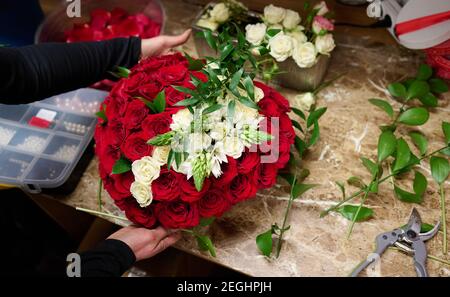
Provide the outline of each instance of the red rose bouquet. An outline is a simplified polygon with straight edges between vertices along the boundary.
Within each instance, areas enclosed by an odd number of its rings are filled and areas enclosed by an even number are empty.
[[[169,228],[192,228],[214,217],[219,217],[237,203],[255,197],[258,190],[272,187],[275,183],[278,171],[285,167],[290,158],[291,147],[294,143],[295,135],[292,123],[287,114],[290,110],[289,102],[272,88],[262,83],[253,81],[254,73],[245,71],[244,65],[249,58],[252,64],[256,63],[246,49],[245,41],[236,46],[230,41],[225,41],[219,48],[220,58],[207,61],[197,60],[179,53],[145,59],[128,71],[122,69],[123,78],[114,86],[99,113],[99,122],[95,132],[96,152],[99,159],[99,171],[104,186],[118,207],[123,210],[130,221],[149,228],[159,225]]]

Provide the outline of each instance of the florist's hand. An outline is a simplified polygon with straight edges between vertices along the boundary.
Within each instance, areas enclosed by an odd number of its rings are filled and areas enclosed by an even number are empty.
[[[157,56],[163,54],[167,52],[172,48],[183,44],[187,41],[191,33],[191,29],[187,29],[184,33],[174,36],[168,36],[164,35],[142,40],[141,45],[141,53],[142,57]]]
[[[181,234],[179,231],[173,232],[162,227],[158,227],[152,230],[140,227],[129,226],[121,229],[107,238],[119,240],[127,244],[131,249],[135,255],[137,261],[149,258],[159,253],[175,243],[181,238]]]

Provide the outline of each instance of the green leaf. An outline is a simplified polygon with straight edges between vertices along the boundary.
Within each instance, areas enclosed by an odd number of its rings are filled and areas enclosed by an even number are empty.
[[[180,86],[172,85],[172,89],[173,88],[178,91],[184,93],[188,93],[186,94],[192,95],[194,94],[194,90],[184,87]]]
[[[229,44],[225,45],[225,46],[221,52],[220,59],[222,61],[223,61],[232,53],[234,49],[234,45],[232,44]]]
[[[233,75],[230,84],[230,89],[235,90],[237,87],[239,83],[241,78],[244,71],[243,67],[236,72]]]
[[[128,78],[131,71],[128,69],[124,67],[119,66],[115,66],[114,69],[114,71],[110,73],[116,77],[121,78]]]
[[[432,68],[429,65],[425,64],[421,64],[419,67],[418,72],[416,78],[419,80],[427,80],[432,76],[433,72]]]
[[[294,120],[291,120],[292,123],[295,128],[296,128],[303,133],[304,133],[303,128],[302,128],[300,123]]]
[[[108,120],[106,114],[104,110],[101,110],[97,112],[96,115],[97,117],[101,119],[105,122],[109,121]]]
[[[117,160],[113,166],[112,170],[112,174],[121,174],[127,172],[131,170],[131,165],[130,161],[122,157],[121,158]]]
[[[433,156],[430,159],[430,164],[432,176],[435,181],[439,184],[441,184],[446,180],[448,176],[450,171],[450,167],[449,162],[447,159],[441,157]]]
[[[172,162],[173,163],[175,157],[175,153],[171,148],[168,155],[167,166],[168,170],[170,170],[171,166]]]
[[[408,100],[421,97],[425,95],[429,92],[430,89],[428,83],[423,81],[417,80],[416,79],[409,87],[407,93],[407,98]]]
[[[295,140],[294,144],[300,156],[301,157],[305,151],[307,147],[305,142],[300,138],[297,136],[295,136]]]
[[[372,161],[364,157],[362,157],[360,158],[363,164],[368,170],[371,173],[372,177],[376,176],[378,173],[378,165]]]
[[[337,181],[335,183],[339,188],[342,194],[342,199],[344,200],[346,198],[346,194],[345,185],[343,182]]]
[[[166,100],[165,91],[163,90],[160,92],[159,92],[153,101],[153,106],[156,112],[159,113],[163,112],[165,110],[166,106]]]
[[[310,184],[296,183],[292,189],[291,194],[293,199],[296,199],[309,190],[319,185],[315,184]]]
[[[348,184],[359,188],[362,189],[366,188],[366,184],[363,182],[361,178],[354,176],[352,176],[346,180]]]
[[[190,56],[190,55],[185,52],[184,54],[188,61],[188,69],[191,71],[200,71],[204,66],[204,62],[200,59],[195,59]]]
[[[395,151],[397,142],[395,137],[393,133],[390,131],[384,131],[380,136],[378,142],[378,162],[382,162],[384,160],[389,156]]]
[[[394,192],[397,198],[402,201],[404,202],[411,203],[421,203],[422,201],[422,196],[418,195],[417,194],[408,192],[402,189],[395,185],[394,186]]]
[[[422,96],[418,98],[419,100],[424,106],[429,107],[437,107],[438,105],[438,101],[436,97],[430,92],[428,92],[428,93],[423,96]]]
[[[197,104],[200,100],[200,99],[195,97],[191,97],[180,101],[174,104],[174,106],[189,106]]]
[[[369,99],[369,102],[374,105],[380,108],[386,112],[392,119],[394,115],[394,111],[390,103],[384,100],[380,99],[372,98],[373,99]]]
[[[138,97],[140,96],[137,97],[133,97],[137,99],[138,99],[144,103],[151,111],[153,113],[157,113],[157,112],[152,102],[142,97]]]
[[[430,85],[430,88],[433,93],[438,93],[438,94],[447,92],[448,91],[448,87],[446,83],[441,79],[437,78],[433,78],[428,81]]]
[[[216,217],[212,216],[208,218],[204,218],[204,217],[200,219],[200,221],[199,226],[204,227],[208,226],[212,224],[214,222],[215,218]]]
[[[238,98],[239,102],[240,102],[246,106],[257,110],[259,109],[258,105],[253,101],[245,97],[241,96]]]
[[[441,151],[441,153],[445,155],[450,157],[450,147],[447,147],[447,148]]]
[[[282,31],[281,29],[269,29],[268,31],[267,29],[266,36],[267,34],[270,38],[276,35]]]
[[[425,176],[421,173],[417,171],[415,171],[415,177],[413,183],[413,188],[415,193],[419,196],[423,196],[427,188],[428,182]]]
[[[214,246],[211,240],[208,236],[204,235],[200,235],[196,234],[195,236],[197,240],[198,245],[200,249],[205,251],[209,251],[210,255],[214,257],[216,257],[216,254]]]
[[[429,117],[429,113],[425,108],[421,107],[415,107],[407,110],[400,115],[398,119],[398,122],[408,125],[414,126],[418,125],[422,125],[428,121]]]
[[[404,85],[400,83],[396,82],[388,85],[388,90],[391,95],[395,97],[399,97],[404,98],[406,97],[406,89]]]
[[[314,145],[318,140],[320,136],[320,130],[319,125],[317,121],[314,122],[314,127],[309,140],[308,147],[310,147]]]
[[[212,31],[210,30],[203,30],[203,34],[208,44],[212,49],[217,50],[217,43],[216,39],[213,35]]]
[[[203,115],[207,114],[212,113],[222,108],[224,106],[220,104],[215,104],[213,105],[208,107],[203,110],[202,113]]]
[[[426,138],[422,133],[418,132],[410,132],[409,135],[411,139],[414,144],[419,150],[421,155],[424,155],[427,151],[428,146],[428,142]]]
[[[304,120],[306,120],[306,116],[305,115],[300,109],[292,107],[293,108],[291,108],[294,113]]]
[[[174,154],[175,162],[178,169],[181,164],[182,162],[182,156],[183,158],[182,152],[174,152]],[[200,191],[199,189],[198,191]]]
[[[450,123],[448,122],[443,121],[442,124],[442,128],[446,143],[449,144],[450,144]]]
[[[287,173],[279,173],[278,176],[282,178],[287,182],[288,182],[288,184],[292,186],[295,180],[295,176],[293,174]]]
[[[227,112],[227,116],[230,121],[234,118],[235,110],[235,104],[236,104],[235,100],[233,100],[228,103]]]
[[[327,108],[326,107],[322,107],[315,110],[310,113],[307,119],[307,126],[308,128],[314,124],[314,122],[318,121],[322,115],[326,112]]]
[[[351,221],[361,222],[370,219],[373,215],[373,210],[367,207],[362,206],[357,216],[356,215],[357,211],[358,213],[359,206],[350,205],[346,205],[337,209],[337,210],[342,216]]]
[[[272,228],[260,234],[256,237],[256,243],[260,251],[267,257],[271,255],[273,247],[273,240],[272,238],[273,230]]]
[[[253,81],[250,76],[246,76],[243,81],[243,84],[247,92],[250,99],[254,100],[255,98],[254,89],[254,85]]]
[[[407,143],[403,138],[399,138],[397,141],[396,154],[393,170],[395,172],[406,167],[409,163],[411,152],[409,147]]]
[[[154,137],[147,141],[147,144],[155,146],[163,146],[171,144],[172,139],[174,134],[174,131],[170,131],[163,134],[158,135]]]

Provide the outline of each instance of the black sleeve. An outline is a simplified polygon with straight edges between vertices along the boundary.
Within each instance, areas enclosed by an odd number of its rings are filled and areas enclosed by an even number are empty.
[[[40,100],[61,93],[88,86],[107,77],[109,71],[113,70],[115,66],[131,67],[138,62],[141,51],[141,40],[135,36],[130,38],[118,38],[106,41],[96,42],[64,43],[47,43],[16,48],[0,47],[0,103],[11,104],[29,103],[33,101]]]
[[[107,239],[99,244],[95,249],[81,253],[81,277],[118,277],[120,276],[133,265],[136,260],[134,253],[127,244],[119,240],[111,239]]]

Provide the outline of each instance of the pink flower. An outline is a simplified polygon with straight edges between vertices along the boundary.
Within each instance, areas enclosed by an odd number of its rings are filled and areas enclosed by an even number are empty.
[[[333,31],[334,29],[334,24],[328,19],[322,16],[316,15],[318,16],[315,16],[313,21],[312,28],[314,33],[319,34],[322,30],[329,31]]]

